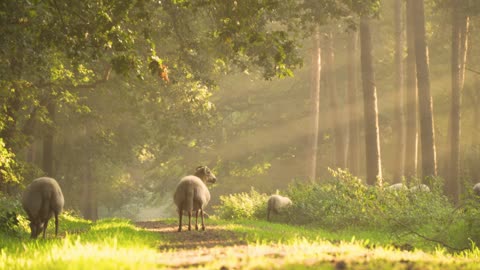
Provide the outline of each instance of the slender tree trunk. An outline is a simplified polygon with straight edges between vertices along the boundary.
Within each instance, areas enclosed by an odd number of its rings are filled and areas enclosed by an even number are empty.
[[[372,47],[369,19],[362,16],[360,24],[361,59],[363,92],[364,100],[365,130],[366,146],[366,160],[367,184],[372,185],[376,184],[381,185],[382,183],[382,175],[380,147],[377,98],[375,82],[375,77],[373,68]]]
[[[348,103],[347,105],[349,118],[348,141],[348,168],[353,175],[359,175],[359,129],[358,125],[360,118],[360,114],[357,90],[356,61],[356,54],[357,32],[353,32],[349,34],[349,40],[347,46],[348,62]]]
[[[317,158],[318,148],[319,128],[320,106],[320,85],[321,63],[321,57],[320,36],[319,31],[317,28],[315,35],[313,43],[312,58],[312,81],[311,85],[312,87],[311,91],[312,109],[312,141],[310,157],[310,164],[309,177],[311,181],[315,181],[316,177],[317,167]]]
[[[450,132],[449,166],[447,182],[447,190],[450,197],[457,203],[459,196],[460,183],[459,179],[460,159],[460,140],[461,128],[460,124],[461,116],[460,112],[461,106],[461,94],[463,89],[467,48],[467,36],[469,21],[468,17],[463,14],[460,9],[458,3],[455,2],[452,11],[452,39],[451,62],[451,74],[452,90],[450,121]]]
[[[395,121],[396,125],[394,134],[396,134],[395,150],[396,159],[397,163],[394,169],[394,175],[393,177],[395,182],[400,182],[404,176],[405,164],[405,132],[404,102],[404,77],[403,56],[404,42],[402,26],[402,0],[395,0],[394,4],[395,36],[395,55],[396,77],[396,91],[397,101],[395,105]]]
[[[407,53],[406,76],[406,120],[406,133],[405,166],[405,175],[408,180],[417,176],[418,141],[417,118],[417,90],[416,67],[415,45],[414,36],[414,29],[415,25],[413,11],[413,2],[416,0],[407,0],[406,9],[407,41]]]
[[[95,182],[92,175],[92,169],[91,165],[87,160],[87,164],[84,169],[83,184],[83,199],[82,197],[83,205],[83,218],[94,221],[98,219],[97,203],[95,189]]]
[[[343,124],[342,120],[343,118],[338,105],[338,93],[336,85],[335,63],[334,40],[332,31],[330,31],[326,36],[325,48],[326,50],[325,54],[326,58],[326,68],[325,76],[326,88],[330,95],[330,103],[331,119],[333,120],[332,125],[334,135],[335,145],[335,149],[334,153],[335,159],[335,164],[334,162],[336,168],[345,168],[345,144],[343,130]]]
[[[97,205],[96,194],[95,190],[96,190],[93,172],[93,167],[91,162],[91,158],[89,153],[84,153],[83,160],[82,190],[82,195],[81,202],[83,218],[94,221],[98,219]],[[91,130],[88,123],[84,123],[83,133],[85,146],[87,146],[90,142],[89,138]]]
[[[43,139],[43,164],[42,166],[43,170],[47,176],[54,177],[54,142],[55,124],[54,126],[55,120],[55,113],[56,107],[53,101],[50,101],[47,105],[47,110],[49,114],[50,119],[52,122],[52,126],[45,135]]]
[[[417,75],[418,95],[420,118],[421,151],[422,161],[422,177],[424,182],[428,176],[437,176],[437,167],[435,143],[433,112],[433,104],[430,89],[429,67],[428,56],[428,50],[426,40],[425,27],[424,0],[414,0],[415,36],[415,43],[416,63]]]

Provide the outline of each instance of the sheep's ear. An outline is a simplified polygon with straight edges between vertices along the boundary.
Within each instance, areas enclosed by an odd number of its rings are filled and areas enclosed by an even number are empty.
[[[196,172],[201,171],[205,171],[206,167],[207,166],[199,166],[196,168]]]

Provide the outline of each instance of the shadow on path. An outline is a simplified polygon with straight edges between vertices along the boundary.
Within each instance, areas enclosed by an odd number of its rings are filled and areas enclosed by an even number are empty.
[[[246,245],[246,241],[242,239],[239,235],[221,226],[215,225],[207,225],[206,231],[197,231],[193,230],[191,231],[185,230],[181,232],[177,232],[178,228],[176,224],[170,224],[160,221],[148,221],[144,222],[136,222],[136,225],[149,231],[158,232],[162,234],[166,239],[165,244],[159,246],[159,250],[180,249],[195,249],[200,247],[209,248],[218,246],[219,247]]]

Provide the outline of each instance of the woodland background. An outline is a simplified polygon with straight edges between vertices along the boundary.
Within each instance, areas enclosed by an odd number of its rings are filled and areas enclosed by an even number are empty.
[[[331,176],[327,168],[346,169],[369,184],[385,185],[402,181],[431,183],[432,177],[444,180],[445,193],[455,202],[480,178],[480,71],[478,41],[480,2],[472,0],[456,1],[445,0],[405,1],[396,0],[342,1],[247,0],[243,1],[135,0],[33,1],[3,1],[0,6],[0,193],[5,198],[18,196],[25,185],[38,176],[48,175],[58,179],[66,198],[66,208],[79,210],[85,218],[94,220],[104,216],[123,216],[140,219],[174,214],[171,195],[179,179],[203,163],[213,169],[219,181],[212,189],[212,205],[216,204],[220,195],[248,191],[253,187],[260,192],[274,193],[294,182],[321,181]],[[148,213],[137,210],[157,207]]]

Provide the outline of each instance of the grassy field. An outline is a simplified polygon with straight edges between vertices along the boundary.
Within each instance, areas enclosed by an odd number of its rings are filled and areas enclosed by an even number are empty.
[[[412,236],[412,243],[397,243],[397,236],[379,232],[364,232],[352,230],[329,232],[318,228],[298,227],[262,221],[227,221],[211,219],[207,220],[207,231],[176,232],[176,220],[170,219],[135,224],[126,220],[115,219],[101,220],[95,223],[65,215],[61,219],[61,236],[54,238],[51,230],[46,240],[30,240],[24,225],[19,235],[3,235],[0,239],[0,269],[145,269],[184,268],[190,267],[204,269],[304,269],[308,268],[325,269],[479,269],[480,261],[480,251],[477,247],[455,254]]]

